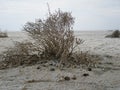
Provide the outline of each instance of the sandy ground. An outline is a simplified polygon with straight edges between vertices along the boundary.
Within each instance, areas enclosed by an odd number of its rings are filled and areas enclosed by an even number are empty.
[[[86,41],[80,46],[80,49],[84,51],[88,51],[93,54],[96,54],[102,57],[101,64],[95,68],[91,70],[93,71],[89,71],[86,69],[79,68],[77,69],[72,69],[72,68],[61,70],[57,68],[56,67],[55,71],[50,71],[50,68],[52,67],[41,67],[39,66],[41,65],[37,65],[26,67],[21,67],[3,70],[0,70],[0,90],[120,90],[120,39],[114,38],[105,38],[106,35],[112,32],[108,31],[93,31],[85,32],[80,31],[82,32],[75,32],[76,37],[78,37]],[[6,50],[7,47],[11,47],[13,46],[15,41],[21,41],[28,40],[28,36],[25,34],[21,32],[10,32],[9,34],[8,32],[9,38],[0,38],[0,53],[1,53]],[[69,76],[71,79],[72,80],[66,81],[64,81],[62,77],[64,76]],[[84,73],[88,73],[90,75],[88,76],[83,76]],[[76,77],[76,81],[71,78]],[[37,69],[38,66],[41,68]]]

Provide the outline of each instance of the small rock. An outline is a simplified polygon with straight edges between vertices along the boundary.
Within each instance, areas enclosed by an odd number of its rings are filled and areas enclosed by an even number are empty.
[[[41,66],[46,67],[46,65],[44,64]]]
[[[54,64],[50,63],[49,65],[52,66]]]
[[[69,81],[70,79],[70,77],[66,76],[65,75],[64,80]]]
[[[54,68],[50,68],[50,71],[55,71],[55,69]]]
[[[92,71],[92,68],[88,68],[88,71]]]
[[[90,75],[88,73],[84,73],[84,74],[82,75],[86,77]]]
[[[74,80],[76,80],[77,79],[75,75],[71,78]]]
[[[38,66],[37,69],[40,69],[40,66]]]

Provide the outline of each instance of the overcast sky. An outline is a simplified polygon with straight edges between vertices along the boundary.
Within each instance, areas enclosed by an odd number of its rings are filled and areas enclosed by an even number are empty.
[[[0,0],[0,27],[1,29],[9,31],[10,30],[22,30],[23,25],[28,21],[30,21],[34,22],[36,18],[37,19],[40,18],[44,18],[46,17],[48,12],[47,5],[46,3],[50,3],[49,4],[51,11],[52,12],[58,9],[59,8],[63,11],[73,12],[72,13],[72,14],[75,18],[75,22],[74,29],[77,30],[105,30],[120,29],[120,0]]]

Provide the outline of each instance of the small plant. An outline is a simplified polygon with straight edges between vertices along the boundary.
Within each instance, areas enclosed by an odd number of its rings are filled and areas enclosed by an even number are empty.
[[[120,36],[120,31],[119,30],[115,30],[111,35],[107,35],[106,37],[117,38],[119,38]]]

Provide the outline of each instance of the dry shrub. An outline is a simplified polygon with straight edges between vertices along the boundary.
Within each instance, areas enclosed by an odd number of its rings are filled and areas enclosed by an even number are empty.
[[[76,53],[76,49],[78,49],[78,45],[81,45],[83,42],[84,41],[80,39],[75,37],[74,32],[72,29],[72,27],[74,23],[74,19],[71,14],[72,13],[67,12],[63,12],[60,10],[59,10],[52,14],[51,13],[49,10],[49,15],[45,20],[39,19],[35,22],[29,22],[24,26],[24,30],[34,39],[37,46],[39,50],[39,56],[45,59],[51,60],[57,60],[58,63],[59,61],[60,66],[62,65],[66,66],[70,66],[74,64],[77,65],[83,64],[87,66],[89,66],[95,64],[95,62],[91,55],[86,52],[85,53],[81,52],[80,53]]]
[[[115,30],[112,34],[112,38],[113,37],[117,38],[120,37],[120,33],[119,30]]]
[[[31,65],[36,64],[39,60],[39,58],[35,52],[36,48],[35,50],[35,47],[33,47],[34,45],[30,42],[25,42],[19,43],[21,42],[15,42],[15,46],[12,48],[8,48],[7,51],[4,52],[2,56],[2,61],[0,63],[0,69],[8,68],[11,67],[15,67],[25,65]]]
[[[4,32],[0,30],[0,38],[4,38],[8,37],[8,36],[7,32]]]
[[[72,54],[75,48],[79,45],[83,43],[83,41],[81,39],[75,38],[74,33],[72,29],[72,25],[74,24],[74,19],[71,14],[72,13],[67,12],[63,12],[60,10],[56,11],[56,12],[52,14],[50,13],[48,17],[44,20],[42,20],[40,19],[35,22],[29,22],[24,26],[24,30],[35,40],[39,47],[39,52],[45,57],[43,58],[49,59],[53,58],[54,59],[59,59],[57,60],[63,61],[67,60]]]
[[[120,31],[119,30],[115,30],[111,35],[107,35],[106,37],[117,38],[119,38],[120,36]]]
[[[58,66],[64,66],[68,67],[73,66],[78,66],[82,64],[87,66],[91,66],[94,65],[96,60],[92,58],[92,56],[86,52],[81,52],[75,51],[78,49],[78,45],[81,45],[83,42],[84,41],[80,39],[75,37],[72,28],[73,23],[74,25],[74,19],[71,14],[72,13],[67,12],[63,12],[60,10],[59,10],[52,14],[50,12],[49,15],[45,20],[42,20],[40,19],[35,22],[28,22],[24,27],[24,31],[25,31],[33,38],[34,42],[34,44],[29,42],[21,43],[15,43],[15,47],[11,48],[10,48],[5,52],[3,54],[3,60],[0,64],[0,68],[4,68],[13,67],[24,65],[32,65],[37,63],[37,62],[46,60],[49,62],[50,60],[57,61]]]

